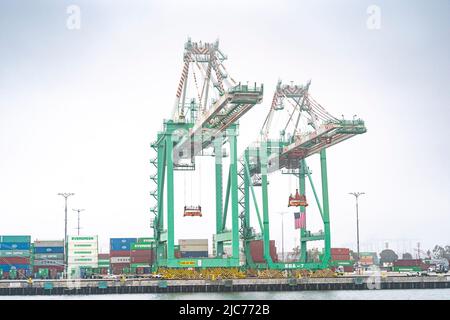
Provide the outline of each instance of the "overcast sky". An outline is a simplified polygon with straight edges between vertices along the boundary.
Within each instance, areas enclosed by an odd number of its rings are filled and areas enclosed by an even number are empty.
[[[107,250],[109,237],[148,236],[152,185],[150,180],[152,151],[149,145],[161,128],[163,119],[170,116],[182,67],[183,46],[189,36],[195,41],[211,42],[219,38],[221,50],[228,55],[227,69],[236,80],[264,83],[264,103],[256,106],[240,122],[239,151],[254,139],[268,110],[277,80],[299,83],[312,79],[311,94],[334,116],[351,118],[355,114],[365,120],[369,132],[328,149],[330,209],[333,246],[355,246],[355,207],[349,191],[366,191],[359,201],[362,250],[378,249],[385,240],[402,251],[421,242],[423,247],[449,243],[450,225],[449,109],[450,93],[450,0],[420,1],[221,1],[219,5],[214,1],[11,1],[0,2],[0,234],[31,234],[33,239],[64,238],[64,202],[57,192],[75,192],[69,203],[69,232],[75,234],[76,216],[72,208],[82,208],[82,233],[99,236],[103,251]],[[212,159],[201,159],[202,203],[205,210],[203,218],[182,218],[183,175],[177,174],[176,238],[209,238],[214,230],[214,194],[208,186],[213,170]],[[287,198],[296,182],[275,174],[270,176],[271,236],[281,248],[280,211],[287,211]],[[291,249],[298,238],[291,211],[285,218],[285,246]],[[77,5],[81,10],[81,29],[68,29],[68,5]],[[380,29],[368,29],[369,5],[377,5],[381,11]],[[320,229],[317,209],[312,206],[307,209],[312,231]],[[318,185],[320,180],[317,155],[307,159]]]

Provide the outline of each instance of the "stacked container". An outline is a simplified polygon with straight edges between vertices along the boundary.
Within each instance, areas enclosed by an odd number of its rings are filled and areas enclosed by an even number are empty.
[[[131,272],[137,274],[150,273],[150,269],[153,264],[154,259],[153,248],[154,244],[153,239],[149,238],[138,238],[136,243],[132,243],[131,245],[130,260],[130,264]]]
[[[348,248],[331,248],[331,264],[333,270],[336,267],[342,266],[343,267],[345,272],[353,272],[353,266],[354,262],[351,260],[350,249]]]
[[[110,260],[110,254],[100,253],[98,255],[98,273],[104,275],[108,274],[109,273],[111,269]]]
[[[183,258],[207,258],[208,256],[208,239],[181,239],[179,240],[180,252],[180,257]]]
[[[64,240],[36,240],[33,245],[32,253],[33,261],[32,263],[33,267],[33,272],[37,278],[50,278],[54,279],[58,278],[64,271]]]
[[[67,250],[68,256],[67,258],[68,262],[68,278],[82,278],[87,273],[94,268],[98,268],[98,236],[69,236],[67,246],[68,246]]]
[[[359,259],[360,263],[364,266],[377,265],[379,264],[378,256],[376,252],[360,252]]]
[[[120,274],[129,273],[130,269],[131,259],[131,245],[137,241],[137,238],[110,238],[110,257],[111,269],[113,274]]]
[[[427,265],[420,259],[402,259],[393,262],[393,271],[399,272],[416,271],[420,271],[425,270],[427,269]]]
[[[31,236],[0,236],[0,270],[2,274],[2,278],[11,278],[9,279],[24,278],[31,275],[30,258],[30,248]]]
[[[262,240],[252,240],[254,241],[250,241],[250,251],[253,262],[258,263],[266,263],[266,261],[264,257],[264,241]],[[273,262],[278,262],[277,250],[275,245],[275,241],[274,240],[270,240],[269,245],[270,253],[271,259],[272,257]]]

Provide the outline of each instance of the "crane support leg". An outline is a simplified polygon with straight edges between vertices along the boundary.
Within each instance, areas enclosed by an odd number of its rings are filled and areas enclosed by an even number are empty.
[[[324,234],[325,237],[324,254],[322,261],[322,265],[327,268],[330,258],[330,254],[331,248],[330,250],[331,243],[330,230],[329,207],[328,188],[327,169],[326,150],[322,149],[320,152],[321,169],[322,187],[323,209]]]
[[[223,232],[222,223],[222,219],[223,201],[222,178],[222,144],[223,140],[221,136],[217,136],[214,141],[215,161],[215,172],[216,194],[216,234]],[[222,257],[223,253],[223,242],[217,242],[217,248],[216,252],[218,257]]]
[[[271,267],[273,263],[270,254],[270,242],[269,219],[268,194],[268,181],[267,177],[268,171],[267,169],[268,165],[267,143],[263,141],[261,151],[261,167],[262,189],[263,216],[263,231],[264,253],[264,257],[269,267]]]
[[[239,216],[238,193],[238,176],[237,167],[238,163],[237,152],[237,135],[236,128],[233,128],[226,131],[229,137],[230,145],[230,161],[231,195],[232,205],[231,209],[232,217],[232,257],[235,259],[239,259]]]
[[[170,260],[174,259],[174,182],[173,159],[173,144],[171,136],[166,136],[166,152],[167,174],[167,259]]]
[[[306,225],[300,229],[300,262],[301,262],[305,263],[307,259],[307,241],[304,241],[304,240],[306,233]],[[300,168],[299,183],[300,195],[305,195],[306,191],[305,178],[307,168],[306,167],[306,162],[303,158],[301,161],[300,159]],[[300,211],[303,215],[304,214],[306,210],[304,206],[300,206]]]

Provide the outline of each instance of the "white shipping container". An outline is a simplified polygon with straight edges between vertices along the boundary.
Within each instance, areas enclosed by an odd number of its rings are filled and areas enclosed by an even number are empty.
[[[93,242],[97,243],[98,241],[98,236],[68,236],[68,243],[75,242],[73,243],[77,242],[79,243],[86,242]]]
[[[202,245],[180,245],[180,251],[192,252],[193,251],[208,251],[208,246]]]
[[[178,243],[180,244],[178,245],[208,245],[208,239],[179,239]]]
[[[89,255],[97,255],[98,257],[98,250],[86,249],[69,249],[68,252],[68,256],[72,256]]]
[[[64,247],[64,241],[56,240],[36,240],[34,243],[34,247]]]
[[[68,259],[68,264],[77,263],[98,263],[98,257],[94,255],[95,256],[69,256]]]
[[[69,243],[68,245],[68,249],[97,249],[98,247],[97,243],[81,243],[75,242],[77,243]]]
[[[112,264],[117,263],[131,263],[131,258],[129,257],[111,257],[110,259],[110,263]]]

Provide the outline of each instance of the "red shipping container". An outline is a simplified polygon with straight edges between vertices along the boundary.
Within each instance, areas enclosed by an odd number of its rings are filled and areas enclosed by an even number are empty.
[[[153,251],[151,250],[132,250],[130,256],[133,257],[151,257],[153,253]]]
[[[331,248],[331,255],[350,255],[350,249],[348,248]]]
[[[251,251],[252,260],[257,263],[265,263],[264,254],[263,240],[255,240],[250,242],[250,253]],[[274,240],[270,240],[269,245],[270,254],[273,261],[277,261],[277,256],[276,252],[275,241]]]
[[[129,257],[131,253],[131,251],[127,250],[117,250],[115,251],[110,251],[110,257]]]
[[[103,260],[109,259],[110,258],[110,254],[108,253],[101,253],[103,254],[98,254],[98,259]]]
[[[30,260],[29,258],[21,257],[3,257],[5,258],[0,258],[0,264],[5,265],[11,265],[18,264],[22,265],[26,264],[30,264]]]
[[[151,260],[153,260],[149,257],[131,257],[131,263],[151,263]]]
[[[423,264],[422,260],[418,259],[411,259],[405,260],[407,259],[401,259],[403,260],[398,260],[393,263],[394,266],[420,266]]]
[[[123,273],[123,269],[126,268],[130,268],[130,264],[115,264],[113,265],[112,266],[112,273],[116,275],[118,274],[122,274]]]
[[[331,258],[332,261],[345,261],[350,260],[350,255],[332,255]]]

